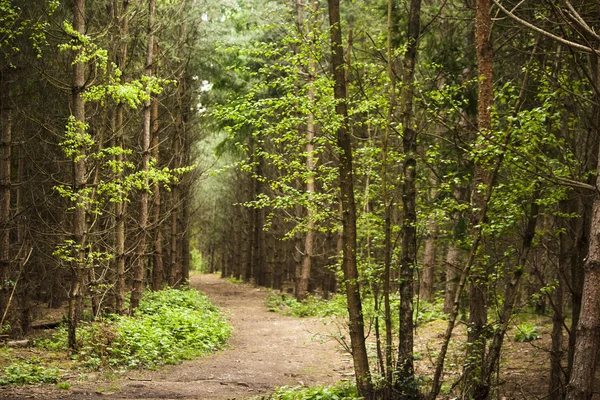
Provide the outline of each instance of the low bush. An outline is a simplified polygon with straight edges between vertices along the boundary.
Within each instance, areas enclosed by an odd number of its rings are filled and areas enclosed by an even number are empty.
[[[265,304],[270,311],[283,313],[285,315],[300,317],[328,316],[337,315],[343,315],[347,314],[345,297],[342,295],[337,295],[328,300],[317,297],[309,296],[304,300],[300,302],[296,298],[285,295],[277,295],[273,294],[268,296],[265,301]]]
[[[527,322],[524,322],[516,326],[517,329],[515,333],[515,337],[514,338],[515,342],[528,342],[540,339],[541,335],[539,331],[539,327],[531,323]]]
[[[342,383],[337,385],[328,387],[321,386],[311,387],[281,387],[276,392],[269,396],[261,398],[263,400],[350,400],[363,399],[359,397],[355,386],[346,383]]]
[[[21,385],[45,383],[59,383],[59,369],[54,367],[49,367],[42,365],[41,361],[35,357],[29,360],[16,362],[4,367],[0,376],[0,385],[16,384]]]
[[[101,322],[87,323],[80,326],[77,331],[78,347],[75,358],[91,369],[98,369],[104,366],[132,368],[154,368],[160,364],[173,364],[211,352],[224,346],[231,333],[231,328],[217,308],[209,302],[207,298],[194,290],[181,290],[170,289],[156,292],[146,292],[134,317],[110,316]],[[52,339],[39,342],[39,345],[51,349],[66,348],[67,342],[66,329],[61,328]]]

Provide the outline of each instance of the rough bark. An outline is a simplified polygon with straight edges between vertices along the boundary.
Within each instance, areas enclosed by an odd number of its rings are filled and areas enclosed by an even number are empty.
[[[2,109],[0,110],[2,119],[1,123],[0,148],[0,316],[3,318],[0,322],[0,329],[9,308],[10,284],[9,286],[11,268],[10,249],[10,223],[11,211],[10,207],[11,201],[11,160],[12,138],[12,110],[9,99],[10,88],[9,75],[6,71],[2,71],[1,79],[2,97],[1,105]]]
[[[133,269],[132,290],[130,304],[131,315],[138,306],[141,299],[144,287],[146,256],[146,247],[148,224],[148,206],[149,198],[147,190],[149,183],[148,172],[149,174],[150,152],[151,126],[151,101],[145,101],[143,112],[143,125],[141,145],[142,163],[142,170],[145,174],[143,188],[140,195],[140,206],[139,217],[140,235],[136,252],[136,260]],[[156,0],[148,0],[148,6],[147,47],[145,65],[145,74],[151,78],[153,72],[154,38],[154,24],[156,4]]]
[[[76,330],[82,311],[82,284],[85,267],[85,247],[87,226],[86,225],[86,214],[84,204],[75,204],[72,219],[73,238],[77,254],[72,265],[68,312],[68,345],[70,349],[76,349]],[[77,62],[73,65],[72,88],[72,114],[77,124],[76,128],[80,136],[84,134],[82,125],[85,121],[85,106],[82,94],[85,89],[85,63]],[[73,189],[76,194],[86,187],[87,168],[85,158],[80,157],[73,162]],[[73,4],[73,28],[81,35],[85,34],[85,0],[75,0]],[[84,149],[82,145],[78,152],[82,155]],[[77,55],[83,50],[78,50]]]
[[[403,89],[401,95],[402,142],[404,155],[402,193],[403,214],[400,265],[400,316],[399,341],[397,367],[397,389],[411,396],[415,396],[413,348],[414,342],[413,306],[414,288],[414,269],[416,265],[417,251],[417,243],[416,226],[417,222],[416,207],[416,199],[417,157],[416,152],[417,136],[413,106],[415,91],[414,83],[416,62],[420,32],[421,0],[411,0],[407,35],[408,44],[403,63]]]
[[[573,358],[569,381],[567,388],[567,400],[588,400],[592,398],[594,387],[594,380],[600,343],[600,196],[597,189],[594,194],[590,220],[589,241],[587,256],[584,263],[584,271],[581,306],[573,351]],[[593,85],[600,88],[600,58],[593,54],[592,61]],[[600,153],[597,148],[595,188],[600,187]],[[596,103],[594,112],[596,134],[598,128],[599,110]]]
[[[349,316],[349,325],[351,345],[356,382],[359,393],[366,399],[372,399],[373,388],[366,349],[363,315],[356,258],[357,241],[356,236],[356,209],[354,195],[352,149],[351,139],[348,129],[348,116],[346,100],[347,96],[340,18],[339,0],[328,0],[328,6],[330,26],[330,36],[332,51],[331,67],[334,80],[334,97],[336,101],[336,113],[341,120],[336,132],[337,143],[339,150],[339,178],[342,212],[343,269],[346,288]]]
[[[484,334],[484,330],[487,319],[486,288],[486,272],[484,267],[474,269],[471,277],[468,326],[469,326],[467,353],[463,391],[467,396],[479,397],[486,390],[483,377],[484,371],[484,361],[486,342]],[[478,88],[478,129],[480,135],[487,135],[491,128],[491,108],[493,104],[493,54],[492,45],[490,41],[491,27],[490,0],[476,0],[475,20],[475,41],[479,81]],[[481,220],[479,214],[484,202],[484,192],[479,188],[483,185],[490,185],[490,178],[481,165],[477,164],[474,173],[471,200],[473,211],[471,218],[471,227],[475,227],[477,222]]]

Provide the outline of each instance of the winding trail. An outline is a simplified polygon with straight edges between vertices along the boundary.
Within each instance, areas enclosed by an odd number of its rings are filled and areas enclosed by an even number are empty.
[[[204,293],[227,314],[234,329],[229,348],[214,354],[178,365],[164,367],[157,371],[133,371],[113,381],[100,381],[90,377],[90,381],[73,384],[72,390],[46,392],[43,398],[60,399],[242,399],[272,392],[275,387],[287,385],[301,385],[330,384],[349,377],[352,371],[350,357],[341,353],[334,340],[320,341],[329,328],[317,319],[298,319],[267,311],[264,302],[268,291],[247,285],[236,285],[212,275],[194,275],[191,279],[192,286]]]

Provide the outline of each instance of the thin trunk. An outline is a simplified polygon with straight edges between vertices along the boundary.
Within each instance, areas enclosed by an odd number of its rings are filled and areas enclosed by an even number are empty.
[[[393,384],[393,336],[392,319],[390,298],[391,286],[392,238],[391,220],[394,201],[390,193],[388,182],[388,152],[389,144],[392,133],[392,122],[395,111],[396,101],[396,75],[395,77],[392,43],[392,26],[393,0],[388,0],[387,21],[387,74],[390,82],[389,101],[384,138],[382,144],[381,179],[383,206],[384,204],[384,258],[383,285],[382,289],[383,293],[385,333],[385,344],[384,348],[385,358],[385,368],[382,372],[386,379],[386,386],[391,387]]]
[[[307,206],[307,230],[304,243],[304,252],[303,256],[300,276],[296,290],[296,296],[300,301],[307,295],[310,277],[313,254],[314,230],[315,230],[314,211],[312,205]],[[314,157],[315,145],[314,147],[315,129],[316,130],[313,111],[308,113],[306,127],[306,137],[307,143],[305,148],[307,176],[306,185],[306,191],[309,197],[309,204],[312,200],[315,192],[314,165],[315,161]],[[311,58],[308,63],[308,97],[309,107],[313,108],[315,100],[315,94],[314,83],[316,72],[316,66],[315,61]],[[311,40],[311,26],[312,20],[309,18],[302,32],[305,37]],[[302,6],[300,0],[298,3],[298,22],[300,27],[303,27]],[[317,14],[319,7],[319,1],[312,1],[312,5],[311,10],[313,15]]]
[[[181,284],[189,284],[191,260],[190,245],[190,196],[188,188],[186,186],[183,196],[181,230],[182,228],[181,245]]]
[[[553,309],[552,328],[551,339],[552,337],[552,344],[550,352],[550,372],[548,394],[548,400],[560,400],[564,399],[565,379],[562,366],[562,361],[564,353],[563,348],[563,327],[565,326],[564,305],[564,290],[563,275],[568,269],[571,259],[571,254],[574,248],[574,242],[572,234],[569,229],[571,224],[563,217],[557,217],[559,226],[558,249],[558,266],[554,272],[553,279],[559,283],[554,292],[549,295],[550,301]],[[569,200],[564,200],[559,203],[559,212],[566,214],[569,212]]]
[[[525,270],[525,266],[535,233],[539,209],[538,201],[540,194],[539,184],[536,183],[531,201],[528,222],[522,241],[518,263],[514,270],[510,280],[507,284],[505,290],[503,308],[497,323],[498,327],[494,333],[490,347],[485,361],[483,373],[483,381],[479,383],[478,390],[475,394],[475,400],[483,400],[487,399],[491,389],[491,379],[500,357],[503,341],[507,331],[510,320],[518,294],[518,286],[521,278]]]
[[[12,138],[12,110],[9,97],[10,90],[9,73],[3,71],[1,76],[2,92],[0,96],[3,96],[1,104],[2,128],[0,139],[0,289],[0,316],[2,319],[0,322],[0,329],[4,321],[4,317],[7,313],[9,306],[9,300],[11,288],[10,281],[11,264],[10,257],[10,228],[12,224],[10,223],[11,183],[11,160]]]
[[[471,277],[469,309],[467,355],[463,391],[469,396],[479,397],[479,391],[486,391],[483,377],[484,369],[484,360],[486,343],[484,331],[487,320],[487,311],[486,296],[487,288],[486,279],[487,275],[483,267],[474,269]],[[493,104],[493,60],[492,45],[490,41],[491,27],[490,0],[476,0],[475,29],[475,42],[479,80],[478,91],[478,129],[480,135],[487,136],[491,129],[491,108]],[[482,219],[478,216],[485,200],[483,191],[479,189],[481,185],[490,185],[490,178],[481,165],[477,164],[474,172],[471,201],[474,210],[471,219],[471,227],[475,227],[477,222]]]
[[[76,259],[72,266],[68,314],[68,345],[70,349],[76,349],[76,329],[82,313],[82,291],[83,273],[85,269],[85,247],[87,226],[86,225],[86,212],[84,204],[75,204],[72,223],[73,237],[77,254]],[[83,127],[85,120],[85,106],[82,94],[85,89],[85,64],[80,61],[73,64],[72,93],[72,113],[77,125],[76,130],[80,136],[84,136]],[[73,187],[75,194],[80,192],[86,188],[87,165],[84,157],[79,157],[73,163]],[[85,0],[75,0],[73,4],[73,28],[81,35],[85,34]],[[84,147],[80,145],[79,152],[80,156],[84,155]],[[78,50],[77,55],[84,50]]]
[[[443,307],[444,313],[449,314],[452,312],[453,305],[458,285],[458,280],[460,276],[460,271],[462,263],[461,256],[463,251],[454,243],[450,243],[448,249],[446,256],[446,281],[444,299],[444,305]]]
[[[264,209],[260,208],[254,208],[251,210],[253,221],[253,230],[252,235],[254,236],[253,240],[252,257],[252,274],[255,282],[259,285],[264,286],[265,259],[264,254]],[[262,183],[260,179],[255,179],[253,180],[255,199],[262,193],[263,187]],[[263,174],[264,161],[260,156],[256,163],[256,169],[255,173],[260,178]]]
[[[169,286],[174,287],[178,284],[181,268],[178,249],[178,244],[180,237],[178,227],[178,219],[180,211],[180,206],[181,200],[179,183],[175,183],[171,190],[171,196],[172,202],[170,226],[170,255]],[[174,150],[174,154],[179,154],[179,146],[175,146]],[[178,142],[177,138],[175,142]]]
[[[156,291],[161,289],[163,281],[162,238],[162,233],[160,228],[161,208],[161,198],[160,185],[157,181],[153,187],[153,211],[152,224],[154,237],[153,242],[154,247],[153,256],[152,290]],[[155,163],[158,167],[159,159],[159,130],[158,107],[158,100],[155,96],[152,101],[152,131],[151,152]]]
[[[117,314],[123,314],[125,311],[125,294],[126,290],[125,277],[125,241],[126,237],[125,222],[126,200],[123,198],[115,203],[115,229],[114,233],[115,247],[115,256],[114,260],[116,277],[115,282],[115,310]],[[120,50],[117,65],[121,72],[124,72],[127,59],[128,48],[129,22],[127,15],[129,4],[129,0],[122,0],[119,15],[119,28]],[[120,150],[114,158],[118,165],[122,165],[124,161],[124,104],[120,103],[116,105],[115,116],[115,129],[116,133],[115,140],[115,144]],[[119,167],[115,176],[116,181],[120,181],[124,178]]]
[[[411,0],[407,35],[408,39],[408,45],[403,64],[403,88],[401,102],[402,139],[404,156],[403,171],[402,196],[403,213],[400,264],[400,316],[399,341],[397,367],[397,382],[396,386],[401,392],[413,397],[417,397],[414,382],[414,362],[413,358],[414,332],[413,316],[414,276],[414,269],[416,265],[417,249],[416,227],[417,223],[416,206],[416,188],[417,168],[416,145],[417,133],[414,129],[415,123],[413,104],[415,93],[414,85],[416,60],[418,52],[418,44],[420,33],[421,0]]]
[[[149,180],[148,176],[149,172],[150,154],[151,124],[151,101],[144,101],[143,120],[142,143],[141,154],[142,152],[142,170],[144,174],[144,182],[140,196],[140,210],[139,214],[140,236],[136,253],[137,259],[134,265],[133,270],[132,290],[130,304],[130,313],[132,314],[139,304],[143,293],[144,285],[146,258],[146,240],[148,225],[148,192]],[[145,66],[145,74],[151,78],[153,72],[154,36],[154,24],[156,4],[156,0],[148,0],[148,27],[147,25],[148,39]]]
[[[339,149],[339,178],[342,209],[343,243],[343,266],[349,315],[349,329],[356,382],[359,393],[366,399],[371,399],[373,391],[365,340],[364,324],[356,258],[357,240],[356,233],[356,209],[354,196],[353,177],[352,145],[348,129],[347,94],[340,17],[339,0],[328,0],[332,54],[331,65],[334,82],[334,97],[336,101],[336,113],[341,120],[336,132],[337,142]]]
[[[436,258],[436,254],[437,232],[438,228],[435,220],[431,216],[427,222],[427,232],[425,240],[423,260],[423,267],[421,277],[419,292],[419,298],[428,301],[433,301]]]

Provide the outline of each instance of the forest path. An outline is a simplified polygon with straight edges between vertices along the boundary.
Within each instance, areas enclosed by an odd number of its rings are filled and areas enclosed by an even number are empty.
[[[286,385],[300,385],[331,384],[349,376],[352,371],[350,357],[341,353],[334,340],[322,341],[314,334],[327,334],[328,327],[316,319],[301,319],[284,316],[278,313],[269,312],[263,303],[268,294],[266,290],[246,285],[233,284],[214,275],[192,275],[191,286],[206,294],[229,318],[235,332],[229,342],[230,347],[217,353],[174,366],[167,366],[155,371],[132,371],[116,380],[74,383],[72,389],[61,393],[53,390],[52,399],[241,399],[272,392],[274,387]]]

